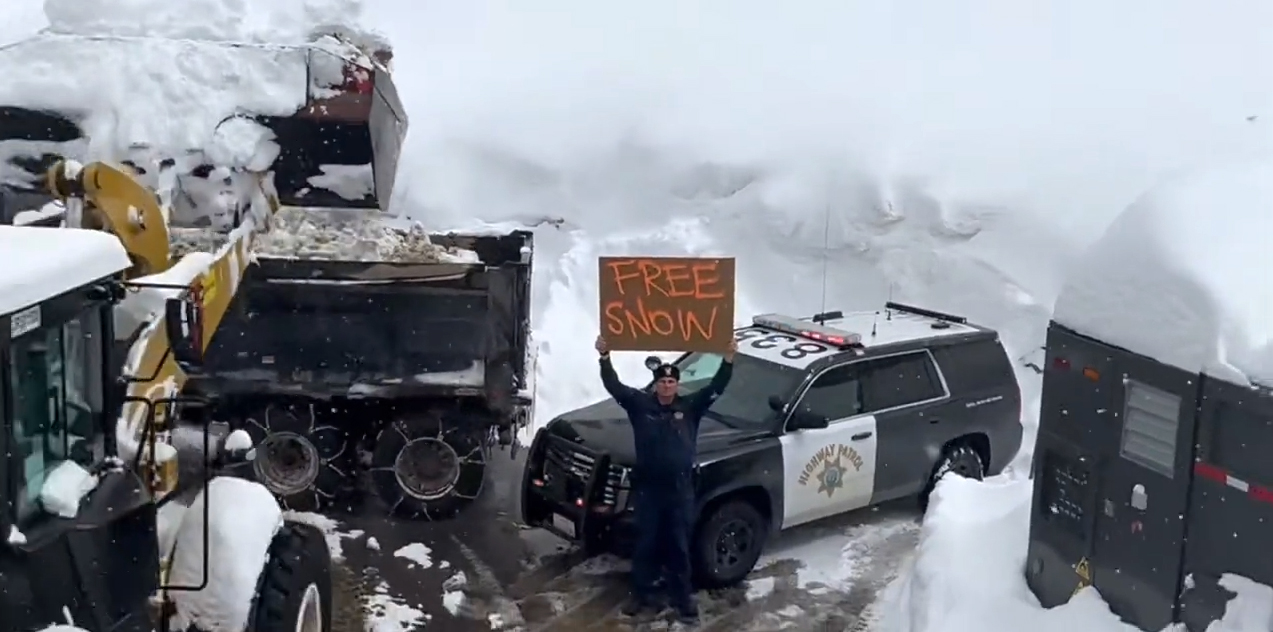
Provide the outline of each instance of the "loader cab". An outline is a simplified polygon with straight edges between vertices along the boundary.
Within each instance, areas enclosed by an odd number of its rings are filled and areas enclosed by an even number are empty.
[[[7,629],[37,629],[72,618],[81,628],[104,629],[143,613],[134,612],[158,582],[158,572],[145,573],[146,566],[158,564],[154,538],[155,512],[140,478],[123,469],[109,467],[108,458],[115,454],[111,411],[119,408],[110,388],[120,363],[112,360],[112,310],[123,271],[131,264],[121,244],[110,234],[86,230],[0,226],[0,248],[9,263],[0,272],[0,617]]]

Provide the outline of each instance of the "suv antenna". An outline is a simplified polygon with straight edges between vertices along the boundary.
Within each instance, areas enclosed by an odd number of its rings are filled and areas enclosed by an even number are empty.
[[[831,187],[828,181],[827,190],[827,197],[825,202],[824,215],[824,240],[822,248],[822,267],[821,290],[820,306],[819,313],[826,313],[827,309],[827,291],[829,256],[829,229],[831,210],[830,197]]]
[[[873,315],[871,334],[872,338],[876,337],[877,333],[878,318],[880,311],[876,310]]]

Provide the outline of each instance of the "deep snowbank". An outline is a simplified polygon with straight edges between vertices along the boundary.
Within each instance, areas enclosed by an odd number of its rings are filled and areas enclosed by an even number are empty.
[[[1138,630],[1119,621],[1093,589],[1085,589],[1067,604],[1047,611],[1039,606],[1024,579],[1032,480],[998,478],[982,483],[949,476],[936,487],[921,533],[920,543],[913,561],[882,598],[878,632],[1134,632]]]
[[[1028,589],[1024,576],[1031,500],[1032,481],[1004,476],[983,483],[950,476],[938,483],[922,527],[919,545],[912,560],[881,598],[877,632],[1139,632],[1137,628],[1121,622],[1093,588],[1084,588],[1066,604],[1045,611]],[[1229,603],[1222,619],[1212,624],[1207,632],[1268,632],[1273,624],[1273,589],[1234,575],[1223,575],[1221,584],[1237,595]],[[1163,632],[1182,632],[1170,627]]]

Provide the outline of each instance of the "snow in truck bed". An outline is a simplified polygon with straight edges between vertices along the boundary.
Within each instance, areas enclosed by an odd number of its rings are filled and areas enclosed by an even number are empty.
[[[1273,247],[1273,159],[1198,174],[1168,182],[1146,193],[1119,216],[1103,236],[1081,256],[1057,299],[1053,320],[1076,331],[1192,372],[1205,372],[1242,383],[1247,380],[1273,386]]]
[[[251,252],[263,257],[311,260],[413,263],[480,263],[477,254],[468,250],[446,248],[431,242],[428,232],[418,223],[387,216],[377,211],[283,208],[273,216],[270,229],[255,236],[251,246]],[[172,227],[170,233],[174,260],[191,252],[213,252],[223,244],[226,237],[223,232],[208,228],[184,228]]]

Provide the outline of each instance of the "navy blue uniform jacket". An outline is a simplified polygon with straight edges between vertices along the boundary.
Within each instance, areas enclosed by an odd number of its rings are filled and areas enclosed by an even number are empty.
[[[654,393],[632,388],[621,383],[607,355],[600,360],[602,382],[608,392],[626,412],[632,427],[635,447],[636,463],[633,473],[633,484],[643,487],[673,487],[688,490],[695,462],[698,433],[702,416],[727,386],[732,375],[733,362],[723,361],[708,385],[689,395],[679,395],[668,405],[661,404]]]

